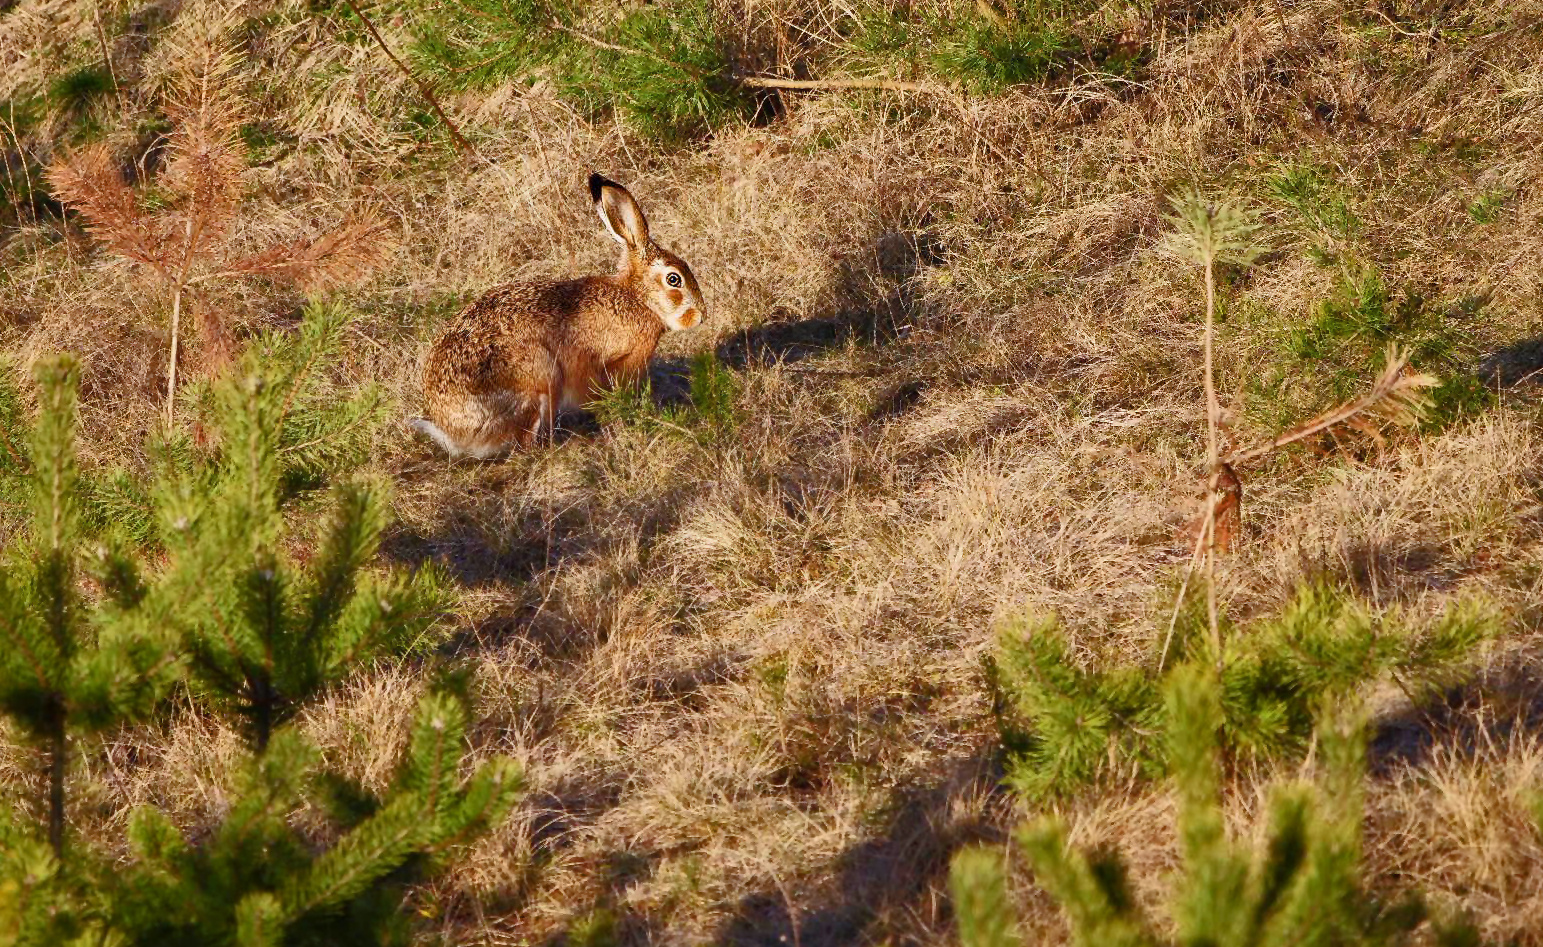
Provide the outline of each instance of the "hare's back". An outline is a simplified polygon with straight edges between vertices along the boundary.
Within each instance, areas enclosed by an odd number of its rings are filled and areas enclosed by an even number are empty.
[[[498,287],[472,303],[450,322],[435,341],[425,365],[424,382],[428,391],[457,391],[471,393],[544,385],[555,362],[556,337],[562,314],[553,312],[548,304],[550,284],[518,283]]]
[[[495,287],[464,308],[451,322],[451,326],[477,327],[493,335],[509,335],[528,336],[534,334],[552,336],[565,320],[569,319],[577,301],[572,283],[542,280],[516,282]]]

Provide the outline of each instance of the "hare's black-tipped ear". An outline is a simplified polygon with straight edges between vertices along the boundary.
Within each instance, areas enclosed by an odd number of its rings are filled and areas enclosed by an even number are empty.
[[[624,187],[596,173],[591,173],[588,182],[592,197],[601,220],[613,237],[633,251],[640,251],[649,244],[647,220],[634,199]]]

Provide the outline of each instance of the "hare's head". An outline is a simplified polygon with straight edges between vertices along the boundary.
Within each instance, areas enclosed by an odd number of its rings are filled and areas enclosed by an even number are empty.
[[[706,313],[698,283],[685,261],[652,241],[645,216],[632,195],[622,186],[598,174],[590,174],[589,187],[600,218],[610,233],[624,248],[622,278],[641,296],[649,310],[669,329],[677,330],[689,328],[700,323]]]

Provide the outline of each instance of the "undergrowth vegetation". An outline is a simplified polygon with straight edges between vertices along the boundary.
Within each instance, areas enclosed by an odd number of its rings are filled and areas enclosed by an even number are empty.
[[[1539,432],[1543,9],[1535,2],[1125,2],[1109,0],[668,0],[644,5],[535,0],[0,1],[0,943],[513,944],[1536,943],[1543,909],[1543,749],[1535,700],[1543,571],[1543,439]],[[702,326],[663,337],[648,380],[565,415],[553,443],[491,463],[450,462],[400,424],[421,411],[420,358],[455,309],[506,281],[604,272],[615,256],[582,182],[597,170],[639,195],[654,238],[689,262],[706,302]]]
[[[1048,816],[1022,829],[1018,840],[1036,875],[1069,916],[1073,942],[1082,945],[1247,945],[1432,943],[1452,946],[1476,943],[1477,931],[1462,918],[1437,920],[1426,938],[1415,935],[1429,917],[1417,894],[1382,896],[1367,890],[1362,871],[1364,736],[1343,699],[1324,701],[1317,730],[1321,776],[1316,785],[1302,781],[1270,787],[1262,842],[1228,837],[1221,793],[1223,769],[1217,734],[1226,730],[1226,686],[1201,664],[1176,672],[1164,687],[1165,721],[1156,732],[1175,762],[1173,780],[1181,858],[1170,896],[1173,934],[1141,908],[1131,889],[1127,866],[1116,850],[1082,851],[1070,843],[1063,821]],[[960,907],[961,940],[966,947],[1000,947],[1021,942],[1004,890],[1000,858],[980,849],[959,853],[952,864],[951,883]]]
[[[1051,621],[1013,623],[1004,628],[990,674],[1003,741],[1008,753],[1007,776],[1011,785],[1032,798],[1079,789],[1096,777],[1161,776],[1173,763],[1167,756],[1164,693],[1188,663],[1214,668],[1220,691],[1219,744],[1239,765],[1264,763],[1306,750],[1320,708],[1362,693],[1369,686],[1386,680],[1418,702],[1429,703],[1472,673],[1479,646],[1499,633],[1495,622],[1471,603],[1453,603],[1447,612],[1417,628],[1395,615],[1374,616],[1344,590],[1314,585],[1302,588],[1279,615],[1262,617],[1245,628],[1223,621],[1224,648],[1219,655],[1211,648],[1203,612],[1192,606],[1182,616],[1166,649],[1137,663],[1118,661],[1107,667],[1082,667],[1069,652],[1064,633]]]
[[[311,568],[300,572],[274,556],[282,520],[277,504],[279,411],[288,393],[249,370],[223,385],[220,424],[230,473],[220,487],[192,492],[168,483],[158,510],[172,535],[169,567],[148,575],[132,552],[84,543],[74,451],[77,368],[61,359],[38,369],[40,412],[32,440],[30,541],[13,546],[0,596],[5,659],[0,666],[0,709],[35,741],[47,762],[46,816],[34,826],[7,809],[0,820],[0,927],[12,943],[102,942],[139,944],[405,942],[409,929],[398,907],[399,868],[467,840],[507,810],[519,785],[514,761],[494,758],[464,781],[459,773],[467,714],[464,697],[450,692],[426,696],[417,709],[409,748],[388,792],[372,792],[322,768],[319,750],[287,724],[296,710],[362,659],[407,653],[443,608],[431,585],[413,577],[384,578],[367,571],[383,522],[379,502],[364,485],[344,486]],[[182,683],[188,699],[243,725],[248,756],[232,780],[230,810],[195,843],[154,806],[130,814],[126,835],[134,858],[125,868],[74,836],[66,785],[72,743],[155,712]],[[289,821],[304,805],[322,805],[343,831],[320,853]],[[76,578],[88,564],[101,596],[94,602],[82,598]]]

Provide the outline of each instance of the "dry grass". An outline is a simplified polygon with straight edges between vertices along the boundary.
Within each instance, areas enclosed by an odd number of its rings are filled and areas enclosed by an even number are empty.
[[[1163,34],[1141,85],[1086,76],[1060,88],[989,98],[800,97],[774,125],[728,131],[692,150],[660,154],[614,125],[585,123],[544,90],[510,87],[444,101],[488,163],[464,160],[411,134],[415,91],[365,39],[350,42],[295,0],[232,7],[247,36],[253,119],[284,131],[276,159],[248,169],[236,245],[296,239],[337,207],[372,206],[394,221],[400,244],[380,276],[344,298],[361,312],[345,369],[352,380],[381,382],[409,414],[426,339],[457,303],[505,279],[605,269],[613,256],[579,185],[590,168],[606,169],[641,197],[656,235],[692,263],[709,303],[708,327],[666,339],[655,376],[664,391],[688,354],[715,347],[741,378],[742,426],[719,444],[618,424],[494,466],[452,465],[396,429],[381,432],[376,460],[398,483],[391,557],[444,564],[464,589],[454,647],[474,669],[482,718],[475,749],[523,759],[531,791],[517,814],[421,897],[430,925],[456,943],[524,944],[554,938],[599,907],[614,913],[629,943],[944,943],[952,936],[941,874],[955,845],[1005,834],[1023,814],[997,787],[994,734],[979,666],[998,620],[1030,609],[1058,612],[1081,654],[1140,655],[1158,643],[1188,549],[1176,527],[1193,510],[1203,462],[1198,279],[1157,250],[1166,196],[1181,184],[1219,184],[1263,209],[1270,253],[1224,288],[1230,311],[1217,347],[1223,401],[1277,356],[1282,328],[1305,321],[1339,276],[1308,253],[1331,238],[1269,194],[1264,183],[1284,167],[1316,166],[1345,194],[1362,227],[1335,248],[1447,303],[1484,292],[1488,304],[1467,329],[1498,374],[1499,404],[1476,418],[1377,450],[1288,453],[1247,479],[1244,535],[1220,565],[1223,608],[1243,617],[1274,607],[1308,574],[1349,581],[1374,605],[1432,612],[1457,595],[1489,596],[1515,626],[1494,660],[1525,663],[1536,640],[1543,545],[1535,341],[1543,282],[1543,52],[1537,3],[1477,2],[1433,39],[1413,14],[1395,26],[1349,2],[1241,5],[1193,30]],[[1375,770],[1368,851],[1375,870],[1474,911],[1488,932],[1539,943],[1543,850],[1524,808],[1540,762],[1535,712],[1520,696],[1499,716],[1481,684],[1436,720],[1403,721]],[[142,279],[45,220],[0,237],[0,339],[25,360],[62,346],[81,355],[87,462],[132,463],[154,420],[165,338],[132,316],[154,303]],[[108,833],[133,803],[155,801],[192,833],[218,811],[233,738],[190,713],[163,729],[130,732],[80,765],[91,831]],[[408,668],[374,670],[311,713],[306,724],[338,763],[369,783],[383,779],[421,680]],[[1119,843],[1155,901],[1157,873],[1175,859],[1169,803],[1154,787],[1129,785],[1066,802],[1075,841]],[[0,100],[95,42],[80,4],[23,0],[0,18]],[[286,320],[299,301],[291,291],[254,288],[229,301],[253,326]],[[118,73],[151,90],[170,67],[151,42],[120,50]],[[1017,877],[1030,926],[1053,943],[1065,933],[1049,899]],[[1467,208],[1489,192],[1507,195],[1494,222],[1475,223]],[[1257,786],[1240,778],[1233,803],[1240,817],[1257,807]],[[1234,447],[1271,434],[1235,420]],[[804,23],[829,13],[806,4],[783,4]],[[16,752],[3,751],[0,775],[20,779]],[[214,7],[188,2],[167,29]]]

